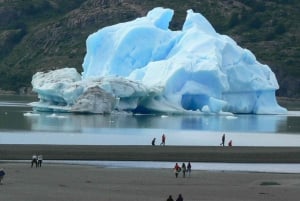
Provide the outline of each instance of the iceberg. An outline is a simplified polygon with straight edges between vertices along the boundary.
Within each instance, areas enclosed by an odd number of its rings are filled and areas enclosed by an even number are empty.
[[[36,110],[51,111],[97,113],[103,114],[118,111],[123,111],[137,113],[165,113],[172,114],[199,113],[212,114],[235,113],[260,114],[283,114],[288,113],[286,109],[278,105],[275,94],[279,86],[275,75],[268,66],[260,63],[252,52],[239,46],[233,39],[226,35],[219,34],[204,16],[191,10],[187,11],[186,19],[181,30],[173,31],[168,28],[174,14],[172,9],[158,7],[148,12],[146,16],[138,18],[132,21],[117,24],[103,28],[92,34],[86,40],[87,51],[83,61],[83,73],[79,73],[73,68],[65,68],[47,72],[37,72],[33,77],[32,82],[33,90],[37,93],[40,100],[31,104]]]

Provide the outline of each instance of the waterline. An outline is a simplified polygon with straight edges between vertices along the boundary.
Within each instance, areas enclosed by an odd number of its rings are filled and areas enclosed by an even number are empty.
[[[221,132],[182,130],[160,129],[113,129],[95,129],[87,130],[84,132],[35,132],[19,131],[15,132],[7,131],[0,132],[0,144],[33,144],[56,145],[150,145],[153,138],[158,139],[158,144],[163,132],[167,136],[166,145],[179,146],[219,146],[222,134]],[[300,147],[300,135],[295,134],[279,133],[274,134],[270,133],[258,133],[226,132],[226,142],[233,141],[233,146],[248,146],[252,147],[256,146],[269,147]]]
[[[275,173],[291,173],[296,174],[300,173],[300,164],[291,164],[279,163],[281,164],[273,163],[214,163],[192,162],[192,170],[209,171],[215,171],[248,172]],[[85,165],[98,166],[104,168],[145,168],[164,169],[168,169],[172,170],[174,166],[175,162],[167,162],[145,161],[91,161],[79,160],[81,161],[73,160],[44,160],[43,163],[46,167],[47,164],[57,164],[80,165]],[[0,160],[1,162],[18,163],[26,163],[30,164],[30,160]]]

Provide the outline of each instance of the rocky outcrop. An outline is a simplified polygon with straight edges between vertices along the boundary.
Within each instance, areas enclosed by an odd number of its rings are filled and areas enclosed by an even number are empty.
[[[103,114],[107,114],[111,113],[115,106],[116,102],[116,98],[111,95],[111,94],[106,92],[102,89],[97,86],[95,86],[90,88],[82,94],[71,108],[72,113],[73,112],[80,113],[92,113]]]

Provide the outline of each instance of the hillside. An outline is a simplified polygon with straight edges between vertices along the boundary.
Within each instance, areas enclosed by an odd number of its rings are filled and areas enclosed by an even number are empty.
[[[171,8],[175,10],[175,15],[170,27],[173,30],[181,29],[187,10],[192,9],[203,14],[213,25],[219,33],[228,35],[237,41],[239,45],[252,51],[260,62],[268,64],[276,74],[280,87],[277,92],[277,96],[300,98],[300,92],[300,32],[299,19],[300,1],[294,0],[203,0],[199,1],[191,0],[150,0],[143,1],[133,0],[74,0],[70,1],[52,0],[0,0],[0,88],[4,90],[23,91],[31,86],[31,79],[33,74],[38,71],[45,71],[65,67],[76,67],[79,71],[83,70],[81,66],[85,52],[85,41],[88,35],[103,27],[122,22],[129,21],[144,15],[151,9],[158,6]]]

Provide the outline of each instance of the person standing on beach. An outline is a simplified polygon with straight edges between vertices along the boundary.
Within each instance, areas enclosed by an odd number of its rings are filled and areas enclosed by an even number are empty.
[[[186,171],[187,169],[185,163],[182,163],[182,167],[181,167],[183,175],[183,177],[184,179],[186,175]]]
[[[5,173],[4,169],[1,168],[0,171],[0,184],[2,184],[2,181],[4,177]]]
[[[166,137],[164,133],[162,136],[162,140],[160,145],[164,145],[163,146],[165,145]]]
[[[176,163],[174,169],[175,177],[178,178],[178,175],[181,170],[180,165],[179,167],[178,163]]]
[[[37,157],[38,168],[39,167],[43,166],[42,165],[43,157],[40,153]]]
[[[222,136],[222,141],[220,145],[225,146],[225,132]]]
[[[172,195],[169,195],[168,199],[165,201],[174,201],[172,197]]]
[[[187,169],[188,175],[189,177],[191,173],[191,169],[192,167],[190,162],[188,162]]]
[[[35,154],[32,156],[31,167],[32,168],[35,163],[36,168],[38,166],[37,161],[37,155]]]
[[[179,194],[177,199],[175,200],[178,201],[183,201],[183,198],[181,194]]]

